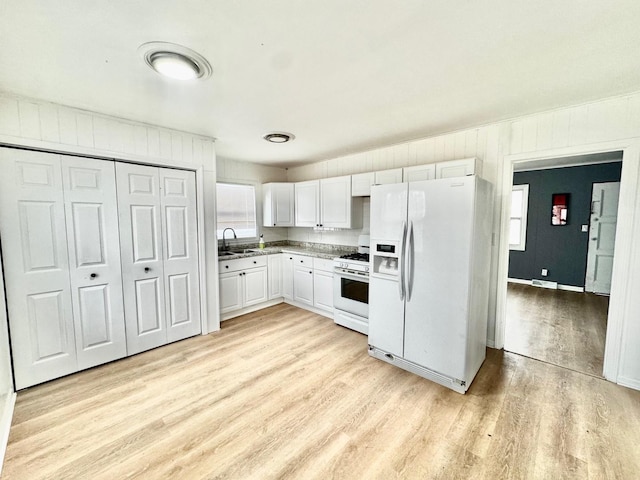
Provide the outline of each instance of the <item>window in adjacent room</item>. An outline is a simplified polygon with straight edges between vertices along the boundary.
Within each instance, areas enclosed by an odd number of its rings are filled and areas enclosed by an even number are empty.
[[[524,184],[522,185],[514,185],[512,188],[509,239],[510,250],[525,251],[527,218],[529,184]]]
[[[220,183],[216,183],[217,215],[217,235],[218,239],[222,239],[222,235],[225,228],[233,228],[238,238],[257,238],[255,186],[251,185]],[[233,238],[232,232],[227,232],[226,239]]]

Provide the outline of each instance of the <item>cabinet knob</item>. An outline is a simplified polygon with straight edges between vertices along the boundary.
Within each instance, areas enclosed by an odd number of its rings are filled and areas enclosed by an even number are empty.
[[[318,225],[321,227],[323,227],[323,224]]]
[[[308,272],[311,274],[314,272],[310,271]]]
[[[292,257],[289,257],[289,260],[292,260]]]
[[[257,264],[257,261],[253,261],[253,264]]]
[[[276,226],[276,223],[274,223],[273,226]]]
[[[91,273],[90,276],[90,278],[94,279],[95,278],[98,276],[96,273]]]
[[[227,265],[224,267],[227,269],[230,267]]]
[[[300,260],[300,263],[304,263],[304,260]]]
[[[144,269],[145,273],[147,273],[151,271],[151,268],[149,267],[145,267]]]
[[[244,273],[239,273],[239,276],[242,276],[243,274]]]

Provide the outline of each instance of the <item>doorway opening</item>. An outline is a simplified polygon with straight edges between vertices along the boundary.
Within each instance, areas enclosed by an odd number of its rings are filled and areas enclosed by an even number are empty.
[[[514,164],[512,208],[511,215],[504,346],[506,350],[583,373],[602,377],[613,261],[619,187],[623,151],[549,159],[544,162]]]

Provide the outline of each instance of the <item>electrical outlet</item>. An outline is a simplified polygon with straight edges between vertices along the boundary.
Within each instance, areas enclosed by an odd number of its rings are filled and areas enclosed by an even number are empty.
[[[582,227],[581,231],[584,232],[588,232],[589,230],[589,226],[587,225],[582,225]]]
[[[544,278],[545,277],[548,275],[548,269],[542,269],[541,274]]]

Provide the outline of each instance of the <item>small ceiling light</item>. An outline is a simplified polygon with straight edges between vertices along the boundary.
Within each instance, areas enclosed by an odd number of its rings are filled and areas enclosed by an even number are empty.
[[[282,132],[273,132],[262,136],[267,141],[273,143],[285,143],[294,140],[295,136],[293,134]]]
[[[156,72],[164,76],[180,80],[188,80],[203,79],[210,76],[212,70],[210,65],[205,58],[192,50],[180,45],[164,42],[149,42],[140,46],[138,50],[147,65],[151,67]]]

